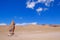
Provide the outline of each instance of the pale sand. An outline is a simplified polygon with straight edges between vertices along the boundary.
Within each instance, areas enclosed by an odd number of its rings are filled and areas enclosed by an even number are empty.
[[[8,36],[6,31],[6,33],[0,33],[0,40],[60,40],[60,32],[53,32],[41,33],[41,31],[34,31],[30,32],[26,31],[22,31],[18,32],[15,32],[15,35],[11,36]]]
[[[27,27],[16,27],[15,32],[16,33],[12,36],[8,36],[8,29],[9,31],[8,27],[0,27],[0,40],[60,40],[60,27],[49,27],[45,26],[47,27],[34,26],[29,26]]]

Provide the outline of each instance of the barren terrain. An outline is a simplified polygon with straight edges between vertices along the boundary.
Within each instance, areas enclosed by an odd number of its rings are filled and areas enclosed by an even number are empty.
[[[25,26],[16,26],[15,33],[13,36],[8,36],[8,29],[9,31],[8,26],[0,26],[0,40],[60,40],[60,27],[51,27],[47,25],[43,26],[37,25],[29,25]]]

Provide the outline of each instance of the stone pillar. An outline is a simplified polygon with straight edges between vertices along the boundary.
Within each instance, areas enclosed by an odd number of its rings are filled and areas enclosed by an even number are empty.
[[[8,36],[10,36],[14,35],[15,25],[14,21],[12,21],[9,27],[9,32]]]

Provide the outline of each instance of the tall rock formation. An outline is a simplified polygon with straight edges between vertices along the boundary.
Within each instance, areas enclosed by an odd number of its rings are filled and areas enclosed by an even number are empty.
[[[9,27],[9,32],[8,36],[10,36],[14,35],[15,25],[14,21],[12,21]]]

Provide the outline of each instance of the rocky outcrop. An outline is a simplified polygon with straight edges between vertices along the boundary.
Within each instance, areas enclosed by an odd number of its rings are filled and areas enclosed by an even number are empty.
[[[14,21],[12,21],[9,27],[9,32],[8,36],[10,36],[14,35],[15,25]]]

